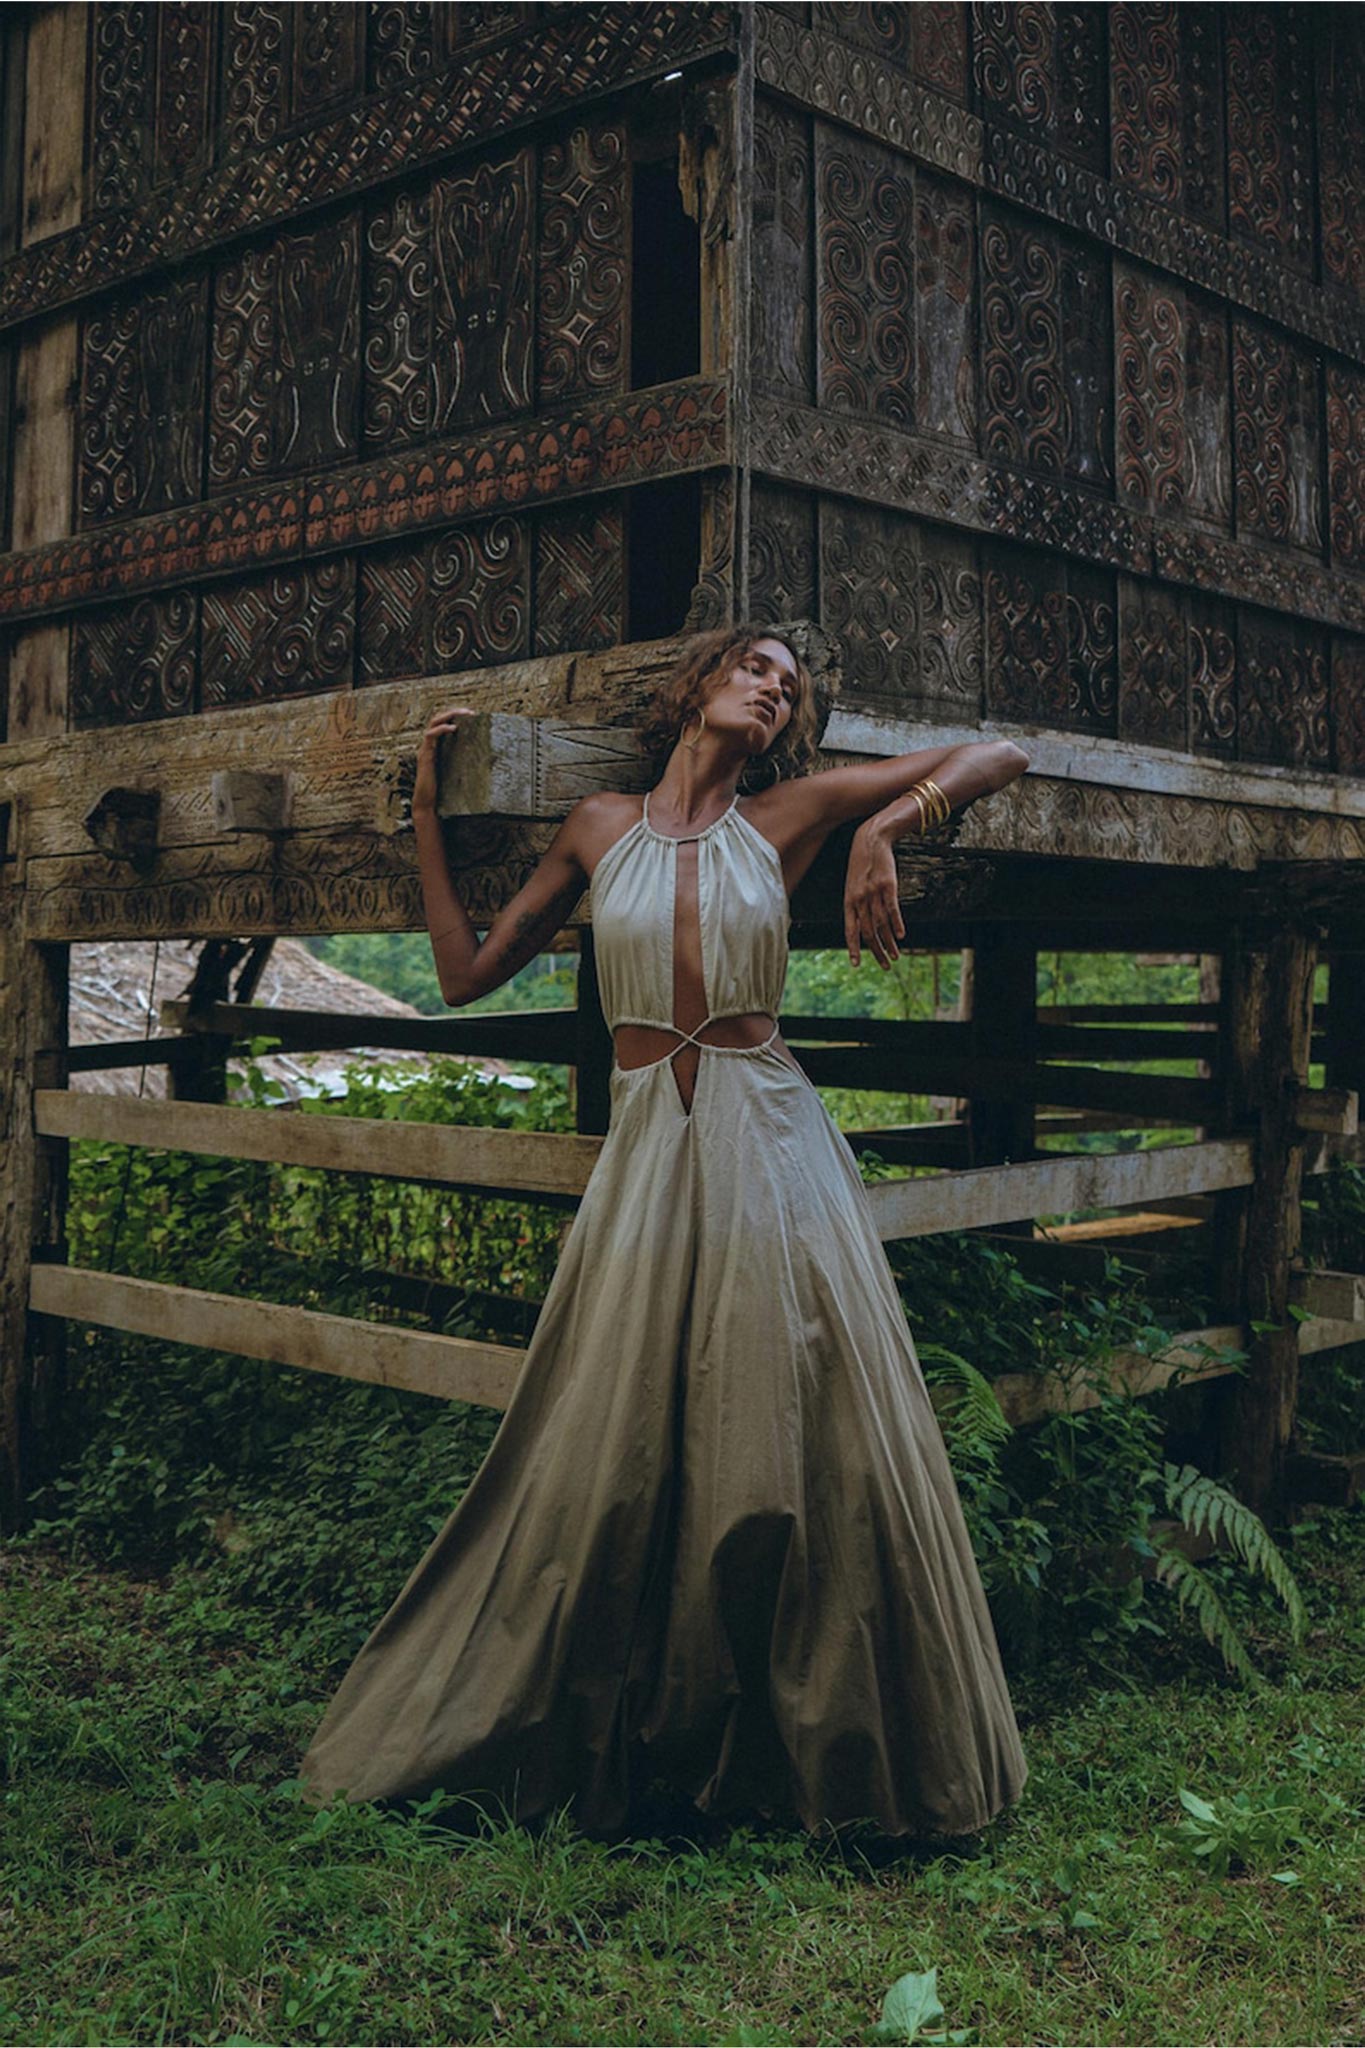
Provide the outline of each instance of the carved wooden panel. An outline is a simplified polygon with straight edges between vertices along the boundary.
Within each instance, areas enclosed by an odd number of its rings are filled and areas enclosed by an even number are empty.
[[[748,554],[749,616],[759,620],[818,615],[816,501],[813,494],[782,488],[756,478],[751,486]]]
[[[290,9],[278,0],[231,0],[222,10],[221,98],[218,128],[222,151],[248,153],[272,141],[289,120],[287,97],[290,68],[288,25]]]
[[[1217,9],[1171,4],[1119,4],[1109,10],[1110,29],[1113,175],[1155,200],[1171,205],[1220,230],[1225,226],[1221,17]]]
[[[1365,298],[1365,126],[1360,113],[1365,104],[1365,23],[1358,9],[1324,8],[1315,26],[1319,56],[1317,106],[1318,117],[1320,236],[1324,279],[1360,298]]]
[[[438,178],[432,186],[432,244],[436,342],[436,423],[438,433],[458,424],[501,419],[529,408],[531,401],[531,299],[533,203],[530,150]]]
[[[1229,221],[1232,233],[1264,247],[1280,261],[1309,273],[1313,263],[1312,207],[1311,42],[1302,6],[1286,4],[1234,7],[1224,13],[1227,92]]]
[[[501,516],[444,533],[422,543],[364,554],[360,560],[359,673],[363,681],[402,675],[447,673],[526,655],[530,639],[530,548],[526,521]]]
[[[628,384],[629,174],[626,131],[619,122],[576,125],[565,137],[546,143],[540,154],[540,198],[537,264],[538,290],[536,330],[538,402],[542,404],[579,395],[620,393]]]
[[[234,0],[221,10],[223,37],[220,146],[231,151],[258,148],[293,126],[319,119],[350,103],[363,89],[363,37],[366,9],[347,0],[297,0],[297,4],[281,5],[278,0]]]
[[[1111,260],[1108,253],[1064,238],[1060,246],[1060,318],[1064,412],[1064,470],[1069,476],[1108,491],[1113,482],[1113,345],[1111,327]]]
[[[919,587],[920,643],[919,676],[915,691],[916,698],[942,711],[945,718],[970,722],[981,715],[984,693],[984,639],[981,581],[975,540],[936,526],[923,526],[920,532],[920,572]]]
[[[1324,769],[1330,766],[1331,752],[1326,636],[1320,629],[1245,607],[1238,612],[1238,717],[1240,757]]]
[[[149,175],[153,144],[153,96],[155,85],[154,7],[139,0],[127,4],[106,4],[93,8],[90,82],[89,207],[95,213],[127,205],[138,196]]]
[[[1308,351],[1277,332],[1240,318],[1233,323],[1233,365],[1235,485],[1238,532],[1315,550],[1322,544],[1318,362]]]
[[[1109,338],[1109,257],[1011,211],[982,205],[982,449],[1013,464],[1106,485],[1112,475],[1112,350]]]
[[[809,400],[813,392],[811,200],[812,184],[810,123],[760,94],[756,102],[753,237],[755,290],[751,307],[753,377],[757,384]]]
[[[425,441],[434,435],[436,409],[429,195],[426,190],[406,190],[379,204],[367,217],[365,233],[365,300],[363,309],[364,441],[367,451]]]
[[[974,446],[977,432],[976,353],[976,232],[974,202],[969,189],[917,169],[915,191],[915,382],[917,427]]]
[[[297,0],[291,11],[292,45],[290,118],[295,122],[313,120],[351,99],[361,88],[362,35],[366,10],[348,0]]]
[[[1365,372],[1356,365],[1330,364],[1327,370],[1327,430],[1331,552],[1337,562],[1356,568],[1365,568]]]
[[[199,599],[191,592],[174,592],[159,598],[145,598],[77,619],[72,634],[72,723],[76,728],[106,726],[171,716],[194,710],[198,659]]]
[[[1227,529],[1231,518],[1230,415],[1227,324],[1224,310],[1166,277],[1123,264],[1115,280],[1118,486],[1125,499],[1171,515],[1193,517]]]
[[[1054,10],[1057,96],[1053,145],[1102,176],[1109,168],[1109,60],[1106,6],[1094,4],[1057,4]]]
[[[154,9],[159,35],[155,129],[155,173],[158,183],[185,178],[203,167],[210,151],[210,97],[214,10],[202,0],[170,0]]]
[[[1237,749],[1237,649],[1234,607],[1222,600],[1192,593],[1188,602],[1189,635],[1188,652],[1190,678],[1192,743],[1194,751],[1219,756],[1233,756]]]
[[[356,568],[353,559],[342,557],[208,588],[203,597],[202,697],[204,708],[336,688],[354,680]]]
[[[531,215],[530,152],[520,151],[513,158],[435,180],[427,187],[401,192],[374,209],[368,220],[364,331],[364,429],[367,448],[424,441],[454,425],[510,416],[530,406]]]
[[[1047,0],[1014,0],[1014,4],[978,4],[973,7],[975,72],[980,111],[1070,155],[1101,173],[1107,168],[1107,40],[1103,6],[1047,4]]]
[[[914,293],[912,283],[914,247],[914,188],[910,165],[892,153],[819,122],[816,131],[818,286],[817,403],[837,410],[878,415],[895,425],[910,426],[914,417]]]
[[[1349,635],[1332,635],[1331,682],[1332,714],[1335,742],[1335,764],[1339,772],[1365,774],[1365,638]]]
[[[1119,674],[1118,735],[1139,744],[1189,749],[1191,697],[1185,614],[1181,594],[1165,585],[1121,576],[1119,580]]]
[[[876,56],[880,61],[916,76],[922,83],[965,104],[970,84],[968,7],[961,4],[939,4],[939,0],[924,0],[924,4],[906,5],[899,0],[881,0],[881,4],[861,4],[861,0],[815,0],[811,10],[812,25]]]
[[[863,0],[850,0],[850,4],[841,4],[841,0],[814,0],[811,12],[813,26],[840,36],[862,48],[870,50],[884,61],[909,71],[913,64],[913,7],[894,4],[894,0],[882,0],[882,4],[863,4]]]
[[[1117,687],[1114,578],[1110,573],[991,541],[983,546],[982,573],[986,624],[987,700],[990,710],[1003,718],[1112,735],[1116,729]]]
[[[215,281],[210,397],[208,478],[210,491],[222,491],[254,478],[301,469],[329,467],[356,455],[355,413],[359,371],[359,222],[353,214],[313,231],[279,237],[223,266]]]
[[[916,522],[902,514],[829,497],[820,508],[820,622],[838,638],[843,654],[843,695],[848,702],[894,701],[901,706],[916,693],[919,680],[919,532]]]
[[[177,0],[157,6],[119,3],[94,6],[89,91],[89,209],[92,214],[135,203],[150,189],[203,168],[209,149],[209,93],[211,70],[212,12],[202,0]]]
[[[618,645],[626,639],[624,554],[624,509],[621,499],[591,501],[541,513],[534,524],[534,598],[531,652],[539,656]]]
[[[968,99],[970,76],[968,8],[965,4],[943,4],[943,0],[921,0],[921,4],[905,11],[911,14],[914,33],[914,71],[923,84],[965,105]]]
[[[78,453],[78,518],[83,527],[191,502],[201,495],[204,428],[204,363],[207,308],[206,281],[192,276],[148,292],[105,302],[85,324],[82,337]]]

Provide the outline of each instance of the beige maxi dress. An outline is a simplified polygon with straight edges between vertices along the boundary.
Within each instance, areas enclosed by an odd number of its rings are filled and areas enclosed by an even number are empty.
[[[1028,1773],[990,1619],[943,1442],[855,1160],[812,1086],[776,1047],[702,1047],[689,1113],[670,1062],[698,1034],[678,1032],[679,1046],[653,1065],[611,1071],[609,1130],[565,1244],[512,1399],[484,1465],[347,1672],[302,1762],[307,1797],[393,1798],[446,1789],[530,1820],[565,1802],[589,1830],[627,1825],[633,1793],[660,1776],[706,1812],[766,1815],[810,1828],[866,1818],[890,1834],[973,1831],[1017,1798]],[[778,852],[734,804],[697,839],[696,893],[708,1018],[780,1010],[790,916]],[[595,870],[589,899],[607,1023],[671,1024],[677,839],[654,831],[646,807]]]

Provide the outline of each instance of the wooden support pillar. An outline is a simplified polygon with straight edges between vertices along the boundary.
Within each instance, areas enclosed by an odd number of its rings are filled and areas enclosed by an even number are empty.
[[[607,1132],[610,1113],[610,1075],[613,1058],[613,1041],[602,1010],[592,930],[586,926],[581,930],[577,993],[575,1065],[576,1081],[576,1121],[579,1132],[598,1136]]]
[[[1037,949],[1008,928],[977,926],[971,954],[971,1045],[974,1056],[1033,1062],[1037,1053]],[[974,1167],[1029,1160],[1035,1155],[1034,1106],[1029,1102],[977,1098],[968,1103],[969,1164]]]
[[[28,1313],[32,1261],[64,1258],[65,1143],[34,1134],[33,1095],[40,1059],[47,1086],[65,1085],[69,947],[35,942],[22,889],[27,847],[25,805],[15,805],[0,892],[0,1521],[12,1528],[22,1519],[27,1498],[55,1463],[65,1354],[65,1322]],[[59,540],[72,533],[77,319],[67,315],[24,335],[12,351],[14,408],[5,418],[8,446],[0,446],[0,475],[9,472],[8,531],[0,537],[13,550]],[[25,248],[74,224],[80,219],[87,8],[74,5],[29,11],[23,28],[24,121],[19,170],[18,243]],[[70,627],[62,624],[31,627],[11,638],[6,686],[8,740],[42,739],[67,732]],[[6,108],[13,108],[15,69],[21,61],[15,36],[6,30]],[[13,140],[5,145],[8,233],[12,240]]]
[[[1236,929],[1223,961],[1219,1050],[1225,1129],[1257,1126],[1256,1180],[1246,1192],[1219,1198],[1217,1240],[1220,1292],[1246,1329],[1249,1364],[1245,1377],[1228,1382],[1220,1420],[1219,1464],[1238,1493],[1259,1511],[1275,1505],[1282,1496],[1286,1455],[1292,1433],[1298,1386],[1298,1326],[1288,1314],[1290,1267],[1300,1245],[1304,1135],[1294,1120],[1298,1091],[1306,1082],[1311,1039],[1312,989],[1317,957],[1317,935],[1286,920],[1274,929]]]

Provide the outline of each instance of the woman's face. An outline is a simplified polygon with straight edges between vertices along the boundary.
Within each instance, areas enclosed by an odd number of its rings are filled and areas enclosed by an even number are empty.
[[[765,753],[791,721],[799,685],[794,656],[782,641],[762,637],[734,661],[727,675],[715,685],[706,703],[707,721],[714,729],[747,734],[750,753]]]

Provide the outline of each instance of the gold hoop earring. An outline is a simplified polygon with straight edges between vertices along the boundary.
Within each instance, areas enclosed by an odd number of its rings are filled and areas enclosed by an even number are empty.
[[[690,740],[685,737],[685,728],[680,731],[679,737],[680,743],[690,750],[695,750],[700,744],[706,725],[704,709],[699,711],[698,715],[701,722],[696,739]]]

